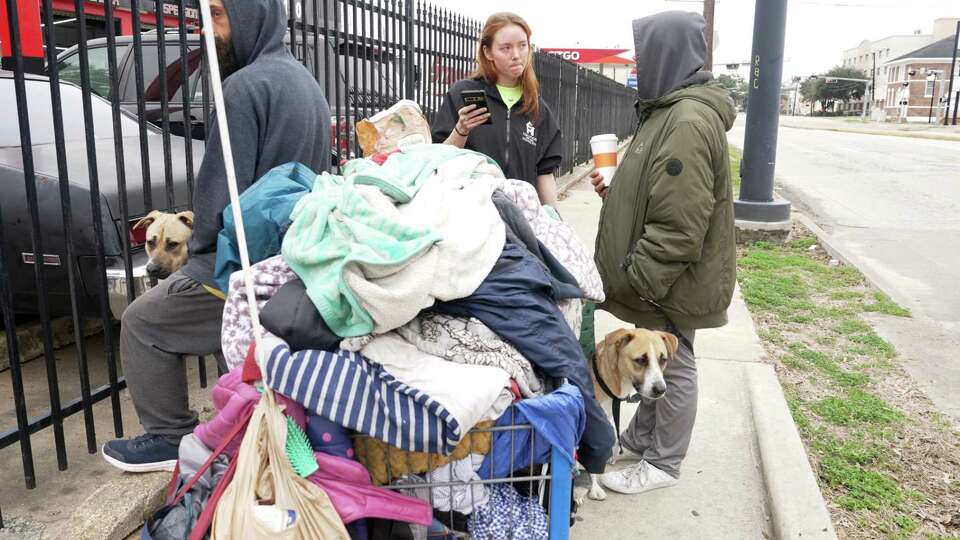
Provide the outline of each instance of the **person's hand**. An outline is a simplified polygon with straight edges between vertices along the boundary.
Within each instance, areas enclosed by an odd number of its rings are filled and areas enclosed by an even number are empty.
[[[595,192],[604,200],[608,192],[608,187],[604,185],[604,178],[598,171],[594,170],[589,174],[591,185],[592,183]]]
[[[461,136],[466,137],[476,127],[484,123],[491,116],[486,108],[477,109],[477,105],[469,105],[462,108],[458,111],[459,117],[455,127],[456,132]]]

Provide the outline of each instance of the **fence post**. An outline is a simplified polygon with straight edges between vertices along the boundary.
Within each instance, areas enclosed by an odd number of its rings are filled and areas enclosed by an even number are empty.
[[[405,63],[404,67],[405,77],[405,86],[404,90],[405,98],[413,100],[414,99],[414,46],[413,42],[414,30],[414,9],[413,0],[406,0],[404,5],[405,15]]]

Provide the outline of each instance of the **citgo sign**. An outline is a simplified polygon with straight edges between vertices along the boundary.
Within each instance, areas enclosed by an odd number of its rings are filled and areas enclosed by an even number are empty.
[[[629,49],[593,49],[571,48],[542,48],[541,51],[558,56],[564,59],[575,63],[584,64],[592,64],[596,63],[605,64],[623,64],[628,65],[633,63],[630,59],[619,56],[629,51]]]
[[[555,55],[556,55],[566,60],[569,60],[575,62],[579,61],[581,57],[581,52],[577,50],[565,50],[563,51],[550,52]]]

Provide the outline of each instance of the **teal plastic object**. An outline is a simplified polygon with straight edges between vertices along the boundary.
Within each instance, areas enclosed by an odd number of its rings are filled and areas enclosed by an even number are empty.
[[[299,476],[305,478],[311,475],[320,468],[315,458],[313,449],[308,438],[304,432],[294,420],[288,416],[286,417],[287,423],[287,434],[285,448],[285,452],[292,467]]]

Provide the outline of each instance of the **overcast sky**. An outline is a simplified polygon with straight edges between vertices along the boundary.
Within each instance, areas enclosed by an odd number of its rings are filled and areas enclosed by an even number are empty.
[[[821,72],[841,63],[843,50],[858,46],[863,39],[874,40],[897,34],[911,34],[916,30],[931,34],[934,18],[960,16],[960,0],[789,0],[785,56],[784,79]],[[552,0],[432,0],[435,5],[451,9],[482,21],[491,13],[499,11],[516,11],[532,25],[534,43],[540,47],[601,48],[634,49],[630,20],[657,12],[671,10],[703,11],[701,2],[669,0],[590,0],[586,1]],[[716,0],[715,26],[720,38],[713,58],[715,63],[748,62],[751,51],[755,0]],[[742,66],[740,73],[746,77],[748,68]],[[721,65],[715,71],[725,70]]]

